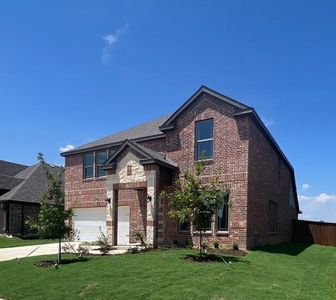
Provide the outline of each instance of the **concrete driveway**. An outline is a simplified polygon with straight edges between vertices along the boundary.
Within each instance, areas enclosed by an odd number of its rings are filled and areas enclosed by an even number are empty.
[[[29,246],[25,246],[6,248],[1,248],[0,251],[0,261],[5,261],[25,257],[35,249],[38,247],[40,247],[29,256],[47,255],[52,254],[57,254],[58,252],[58,243],[54,243],[50,244],[46,244]]]
[[[53,243],[51,244],[45,244],[29,246],[25,246],[6,248],[0,248],[0,261],[5,261],[12,260],[18,258],[23,258],[29,255],[29,257],[36,256],[58,254],[58,243]],[[113,255],[118,254],[122,254],[127,252],[128,247],[117,247],[107,253],[108,254]],[[90,253],[97,255],[101,253],[97,250],[90,247]],[[71,242],[72,247],[77,250],[79,243]],[[62,249],[64,245],[69,247],[69,243],[62,243]],[[62,252],[63,254],[63,249]]]

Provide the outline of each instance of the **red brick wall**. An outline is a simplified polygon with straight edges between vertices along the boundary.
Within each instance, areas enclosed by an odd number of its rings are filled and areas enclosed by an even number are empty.
[[[296,208],[290,205],[289,200],[289,195],[291,175],[289,167],[275,150],[252,119],[249,124],[250,132],[249,171],[248,196],[248,232],[247,236],[249,248],[264,244],[285,242],[291,240],[292,232],[292,220],[297,218]],[[278,203],[278,234],[270,234],[268,228],[268,211],[269,199]]]
[[[238,242],[242,248],[246,248],[247,181],[248,147],[248,118],[235,119],[233,115],[235,112],[235,108],[209,95],[202,95],[184,111],[179,116],[176,120],[176,129],[166,132],[166,139],[143,142],[144,145],[156,151],[165,153],[170,158],[179,164],[180,172],[177,177],[183,175],[184,171],[191,168],[195,160],[194,144],[195,128],[195,122],[201,120],[210,118],[214,118],[214,156],[212,161],[207,162],[206,168],[204,172],[204,178],[210,179],[214,177],[226,184],[230,186],[230,199],[232,203],[230,210],[229,235],[217,234],[213,224],[212,233],[206,236],[210,242],[217,241],[228,246],[232,246],[233,242]],[[167,213],[169,209],[168,203],[164,203],[164,244],[171,244],[174,239],[182,243],[191,238],[188,233],[182,233],[177,230],[177,224],[168,218]],[[194,244],[198,243],[198,238],[196,235],[193,239]]]
[[[76,208],[89,207],[106,206],[106,178],[104,177],[93,179],[83,179],[83,154],[76,154],[71,156],[67,156],[65,159],[65,192],[66,206],[69,207],[78,207]]]
[[[262,133],[248,116],[233,117],[237,109],[207,94],[202,94],[184,111],[176,118],[176,128],[166,132],[166,137],[150,141],[142,142],[142,144],[154,150],[165,154],[179,164],[179,173],[172,174],[173,179],[179,178],[187,170],[191,168],[195,160],[194,142],[195,138],[195,121],[214,118],[214,155],[213,160],[207,162],[203,177],[207,180],[215,177],[230,187],[230,201],[232,205],[229,211],[229,235],[220,235],[216,233],[214,223],[211,234],[206,237],[211,242],[217,241],[228,246],[232,246],[233,242],[237,242],[241,248],[252,247],[258,244],[288,240],[291,230],[290,220],[297,217],[295,209],[289,206],[288,191],[290,173],[288,168],[282,161],[281,176],[281,183],[277,185],[278,175],[275,171],[279,163],[278,155]],[[105,179],[84,180],[82,168],[82,154],[67,157],[65,174],[67,206],[84,207],[105,206],[106,191]],[[171,244],[174,239],[183,242],[189,238],[188,234],[180,233],[177,229],[177,224],[168,218],[167,213],[169,209],[167,203],[159,204],[158,209],[163,209],[163,223],[159,227],[164,233],[156,235],[162,237],[165,244]],[[265,233],[267,216],[266,205],[269,198],[279,202],[279,226],[280,230],[278,236],[270,236]],[[131,227],[133,232],[138,229],[145,231],[144,203],[140,201],[133,208]],[[138,199],[133,191],[129,198]],[[198,243],[196,235],[193,243]]]

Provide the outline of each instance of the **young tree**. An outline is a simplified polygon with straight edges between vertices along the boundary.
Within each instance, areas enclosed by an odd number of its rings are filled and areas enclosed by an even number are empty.
[[[202,233],[212,220],[212,217],[218,208],[224,203],[228,190],[216,181],[212,181],[207,184],[202,184],[200,176],[204,169],[204,161],[199,161],[194,164],[192,171],[187,171],[181,180],[176,181],[174,190],[171,192],[162,192],[161,195],[164,199],[168,199],[170,203],[170,210],[168,213],[169,217],[178,222],[191,224],[195,227],[194,229],[198,230],[200,235],[200,255],[202,256],[203,252],[202,239]]]
[[[58,239],[59,246],[57,264],[61,264],[61,242],[70,232],[70,228],[66,225],[66,221],[69,221],[74,214],[71,208],[67,209],[64,209],[64,195],[63,188],[62,173],[56,174],[50,171],[46,163],[45,164],[43,153],[38,153],[38,159],[43,166],[48,180],[46,191],[42,195],[40,211],[37,220],[29,220],[28,224],[33,228],[37,230],[40,237],[48,239]]]

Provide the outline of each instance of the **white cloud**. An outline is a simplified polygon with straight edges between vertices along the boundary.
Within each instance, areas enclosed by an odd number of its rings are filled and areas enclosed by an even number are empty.
[[[305,184],[302,184],[302,189],[305,190],[309,189],[310,187],[311,186],[307,183],[303,183]]]
[[[76,147],[73,145],[70,144],[66,145],[64,147],[60,147],[59,150],[61,152],[65,152],[73,149]]]
[[[101,38],[105,41],[105,45],[102,51],[101,59],[103,64],[107,64],[111,60],[112,56],[112,52],[113,46],[114,45],[118,42],[120,38],[126,31],[128,27],[128,26],[127,22],[121,29],[117,29],[114,33],[107,34]]]
[[[321,193],[321,194],[314,196],[310,196],[300,195],[298,196],[300,203],[300,210],[304,213],[298,217],[301,219],[312,220],[318,221],[322,220],[328,222],[336,222],[336,195],[332,194]]]
[[[299,201],[308,201],[318,203],[324,203],[332,201],[336,201],[336,195],[329,195],[325,193],[321,193],[320,195],[316,196],[310,196],[298,195]]]

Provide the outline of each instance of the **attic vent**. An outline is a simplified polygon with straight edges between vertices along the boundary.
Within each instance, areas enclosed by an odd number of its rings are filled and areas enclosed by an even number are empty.
[[[132,165],[127,165],[127,176],[133,175],[132,174]]]

